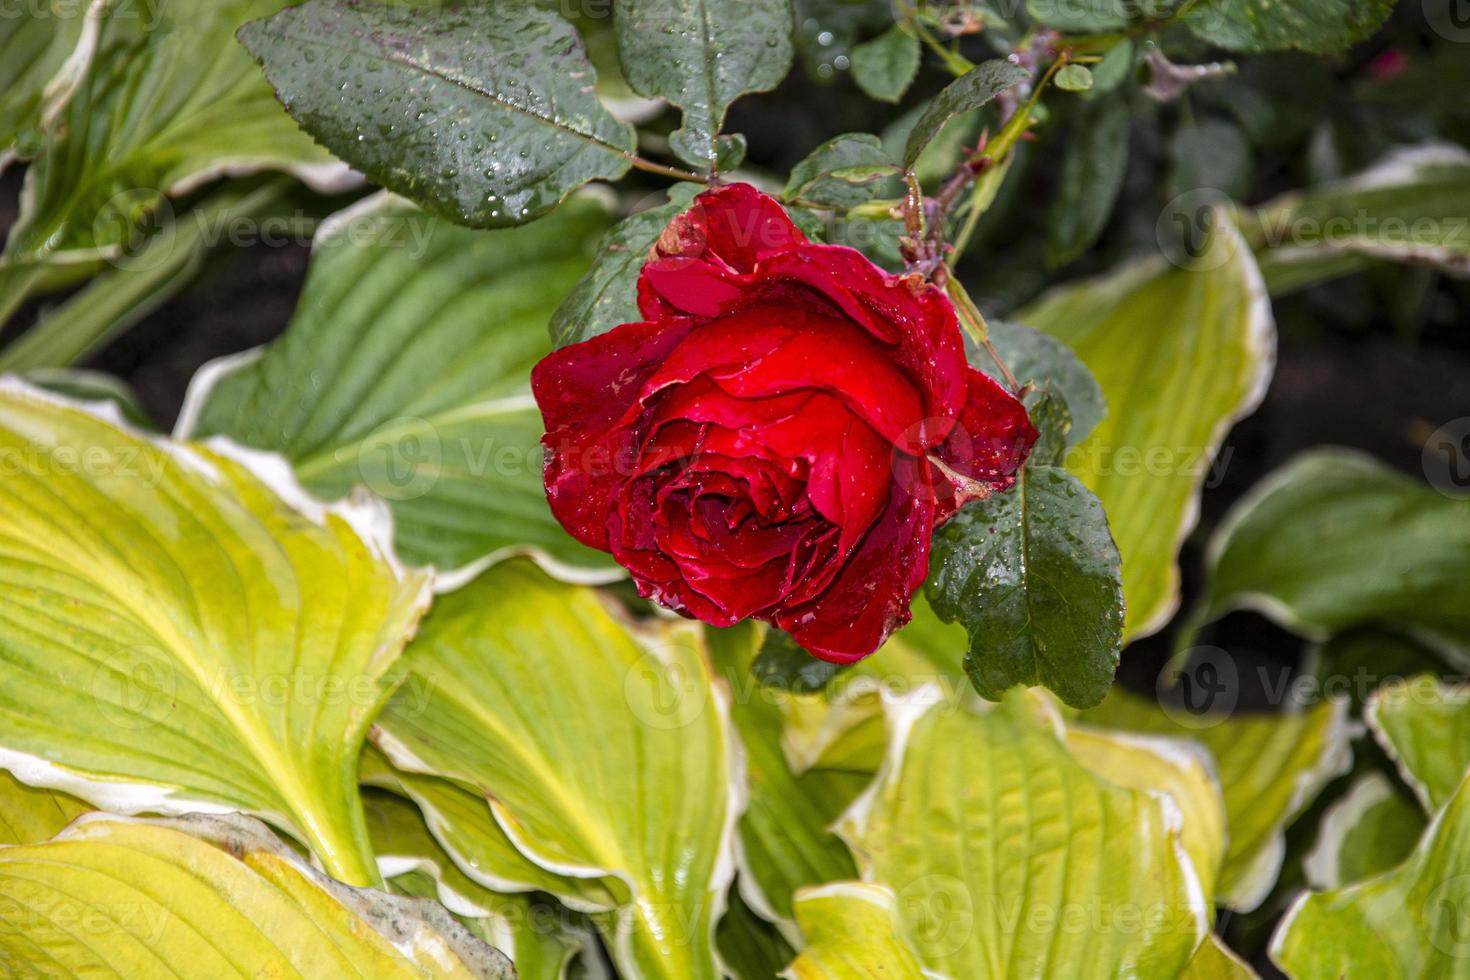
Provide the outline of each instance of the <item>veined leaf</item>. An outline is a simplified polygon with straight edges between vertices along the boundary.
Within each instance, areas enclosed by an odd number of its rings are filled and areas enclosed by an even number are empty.
[[[851,56],[851,69],[854,81],[860,89],[874,99],[887,102],[898,102],[912,83],[920,67],[922,52],[919,37],[900,24],[896,24],[881,35],[854,47]]]
[[[474,227],[502,227],[529,221],[549,211],[577,187],[590,180],[618,178],[627,171],[634,146],[632,126],[614,118],[594,95],[595,73],[573,28],[554,12],[528,4],[387,5],[357,0],[311,0],[241,28],[240,41],[255,55],[290,114],[322,144],[379,183],[445,218]]]
[[[254,820],[239,815],[142,821],[95,813],[47,843],[0,849],[0,896],[7,909],[7,929],[0,933],[0,960],[12,975],[113,977],[172,976],[182,980],[290,976],[513,980],[515,972],[503,954],[471,935],[438,906],[344,885],[313,869]]]
[[[894,893],[884,886],[851,881],[843,881],[802,890],[796,895],[796,917],[805,941],[801,955],[780,975],[789,980],[924,980],[925,975],[916,956],[903,937]]]
[[[591,591],[555,583],[526,562],[511,561],[490,569],[466,587],[443,598],[409,650],[413,669],[434,691],[428,709],[417,714],[390,708],[380,717],[376,742],[397,766],[450,778],[487,795],[496,821],[529,859],[573,882],[556,895],[575,903],[581,896],[581,880],[618,896],[620,908],[597,918],[621,971],[634,976],[703,980],[719,974],[712,955],[713,933],[733,871],[733,835],[743,793],[724,702],[690,627],[663,627],[640,643],[612,618]]]
[[[712,0],[620,0],[613,9],[622,68],[631,87],[644,96],[667,99],[683,109],[683,126],[670,136],[670,146],[684,160],[697,168],[714,169],[717,153],[716,137],[720,134],[728,106],[744,93],[774,89],[785,76],[791,64],[793,15],[790,0],[745,0],[736,4]]]
[[[1197,739],[1214,758],[1225,808],[1228,845],[1218,878],[1218,903],[1242,912],[1254,909],[1266,897],[1278,876],[1285,852],[1284,828],[1309,806],[1327,782],[1347,771],[1351,763],[1346,702],[1328,701],[1300,714],[1247,715],[1202,714],[1185,717],[1115,687],[1101,706],[1081,714],[1078,720],[1091,727]]]
[[[0,846],[6,845],[39,843],[52,837],[79,816],[91,810],[85,803],[67,794],[28,786],[18,780],[8,772],[0,771]]]
[[[1407,860],[1392,871],[1339,890],[1302,895],[1285,916],[1271,941],[1270,958],[1297,980],[1326,980],[1358,975],[1393,979],[1418,977],[1457,980],[1470,976],[1470,947],[1463,930],[1463,911],[1470,900],[1470,792],[1463,781]]]
[[[1081,103],[1064,149],[1058,190],[1049,213],[1045,254],[1047,266],[1054,268],[1065,265],[1082,255],[1101,235],[1112,213],[1121,188],[1128,158],[1129,106],[1126,97],[1118,96]]]
[[[1302,863],[1308,885],[1319,890],[1334,890],[1388,871],[1406,859],[1415,847],[1426,824],[1426,819],[1414,800],[1395,787],[1382,772],[1370,771],[1354,782],[1347,792],[1324,811],[1313,847]]]
[[[1201,40],[1233,51],[1250,52],[1297,50],[1323,54],[1341,51],[1369,37],[1384,21],[1394,6],[1391,0],[1230,0],[1205,0],[1188,9],[1181,20]]]
[[[363,797],[370,833],[379,868],[390,889],[406,895],[436,900],[457,916],[468,930],[505,954],[514,962],[519,980],[561,980],[571,960],[581,951],[588,934],[578,934],[563,917],[566,912],[526,894],[495,894],[464,875],[431,836],[416,806],[406,799],[388,792],[368,790]]]
[[[8,10],[0,20],[0,171],[15,157],[28,157],[40,149],[42,116],[47,90],[57,94],[71,86],[85,69],[90,52],[82,47],[86,27],[85,4],[71,0],[50,0],[46,2]]]
[[[283,0],[118,0],[97,8],[101,29],[90,67],[66,106],[46,131],[42,153],[27,173],[21,214],[6,246],[7,261],[28,263],[48,259],[70,262],[118,255],[137,243],[139,222],[163,208],[163,221],[171,214],[165,197],[180,195],[222,175],[267,170],[287,171],[321,190],[343,189],[356,182],[349,170],[300,132],[275,102],[248,55],[234,42],[234,32],[245,20],[278,10]]]
[[[1445,685],[1429,674],[1385,685],[1373,694],[1365,709],[1364,718],[1377,740],[1396,762],[1405,781],[1415,793],[1428,813],[1434,814],[1456,790],[1470,765],[1470,687]]]
[[[545,221],[519,229],[476,231],[448,225],[385,195],[323,223],[298,309],[285,335],[264,350],[207,365],[195,380],[177,429],[182,437],[222,434],[247,445],[283,453],[307,488],[330,500],[363,483],[387,500],[394,516],[396,549],[403,560],[461,572],[440,580],[451,585],[483,563],[516,552],[532,552],[568,576],[605,581],[618,575],[608,558],[571,540],[549,514],[541,477],[541,417],[529,393],[528,369],[550,350],[544,328],[555,303],[586,265],[586,242],[609,223],[602,207],[580,199]]]
[[[0,699],[0,764],[31,785],[66,790],[102,808],[120,812],[244,811],[259,814],[308,843],[335,877],[348,881],[374,881],[356,786],[357,759],[368,726],[404,676],[397,657],[430,599],[427,574],[400,570],[387,555],[387,513],[363,500],[323,508],[294,487],[281,461],[257,456],[247,466],[226,454],[225,445],[196,448],[149,438],[12,381],[0,383],[0,458],[17,461],[0,486],[0,576],[16,600],[0,620],[0,660],[8,674]]]
[[[1177,552],[1198,514],[1198,496],[1229,425],[1253,409],[1263,394],[1274,363],[1275,331],[1265,291],[1250,253],[1233,227],[1219,219],[1196,265],[1175,269],[1160,261],[1143,261],[1101,278],[1061,287],[1014,317],[1067,343],[1091,370],[1106,397],[1109,411],[1090,437],[1068,453],[1069,468],[1101,499],[1122,560],[1123,593],[1126,602],[1125,641],[1158,631],[1177,609],[1179,585]]]
[[[834,137],[815,149],[794,167],[782,194],[783,200],[790,202],[806,202],[817,206],[843,210],[854,207],[869,200],[880,192],[881,186],[875,182],[855,182],[837,177],[832,173],[858,167],[877,167],[892,164],[879,138],[866,133],[851,133]]]
[[[905,166],[912,168],[926,148],[954,116],[980,108],[1009,87],[1028,78],[1029,74],[1025,69],[1009,61],[997,59],[982,63],[947,86],[929,103],[908,134],[903,159]]]
[[[1070,348],[1053,337],[1022,324],[992,319],[988,324],[990,342],[1018,381],[1051,388],[1062,396],[1072,425],[1065,434],[1067,445],[1075,445],[1087,437],[1107,413],[1103,392],[1087,367]],[[972,365],[1001,382],[1006,379],[987,351],[967,339],[967,355]]]
[[[1319,640],[1357,625],[1386,624],[1398,626],[1445,652],[1464,656],[1470,648],[1470,501],[1450,498],[1363,455],[1351,451],[1329,449],[1303,453],[1263,481],[1236,503],[1212,538],[1207,557],[1209,580],[1205,614],[1212,618],[1238,608],[1254,609],[1287,627]]]
[[[1206,901],[1180,842],[1179,812],[1163,796],[1119,787],[1094,775],[1070,755],[1060,737],[1060,722],[1048,703],[1029,692],[1013,692],[1000,706],[978,713],[959,703],[935,699],[932,689],[927,697],[889,698],[890,751],[873,785],[844,816],[836,828],[853,850],[864,879],[895,891],[904,928],[926,969],[952,977],[1023,976],[1112,977],[1121,975],[1172,976],[1182,969],[1206,931]],[[1150,915],[1120,917],[1121,908],[1148,908]],[[1067,917],[1085,918],[1087,928],[1068,928]]]
[[[1195,952],[1185,969],[1180,975],[1179,980],[1259,980],[1257,973],[1212,933],[1205,940]]]

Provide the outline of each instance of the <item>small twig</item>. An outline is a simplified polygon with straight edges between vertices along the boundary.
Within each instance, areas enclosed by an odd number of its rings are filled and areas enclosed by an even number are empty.
[[[996,364],[1012,392],[1018,396],[1022,393],[1022,387],[1009,367],[1002,358],[990,340],[988,326],[982,313],[957,278],[950,277],[947,282],[946,289],[955,307],[959,320],[973,338],[986,352]]]
[[[709,183],[711,178],[694,172],[659,164],[630,152],[623,155],[635,169],[679,180],[702,183]]]

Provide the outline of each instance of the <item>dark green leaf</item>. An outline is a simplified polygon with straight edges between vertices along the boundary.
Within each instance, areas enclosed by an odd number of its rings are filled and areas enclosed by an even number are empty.
[[[1117,30],[1126,26],[1129,21],[1130,0],[1026,0],[1026,11],[1036,22],[1065,31],[1080,33],[1099,33]]]
[[[1071,428],[1067,435],[1067,444],[1074,445],[1086,438],[1106,413],[1105,399],[1101,389],[1091,372],[1068,346],[1045,334],[1016,322],[991,320],[988,325],[991,343],[1019,382],[1048,386],[1062,396],[1071,419]],[[1005,378],[987,352],[967,342],[967,353],[972,364],[1000,382]]]
[[[1090,90],[1093,85],[1093,79],[1091,71],[1085,66],[1076,64],[1068,64],[1056,73],[1054,83],[1057,88],[1066,91],[1080,92]]]
[[[1240,127],[1230,120],[1207,116],[1194,124],[1179,126],[1169,144],[1173,160],[1172,193],[1179,194],[1201,189],[1214,190],[1239,201],[1247,194],[1253,173],[1252,149]]]
[[[761,683],[768,686],[801,693],[820,691],[843,669],[844,665],[834,664],[816,658],[796,644],[789,634],[773,627],[768,630],[762,645],[752,665],[752,672]]]
[[[744,160],[748,147],[746,138],[741,134],[722,135],[716,139],[716,160],[715,169],[716,173],[727,173],[737,169]]]
[[[618,0],[613,10],[623,71],[630,85],[643,96],[666,99],[684,109],[683,126],[670,137],[670,145],[681,158],[695,167],[713,168],[717,161],[716,141],[729,104],[745,93],[772,89],[785,77],[792,59],[792,12],[789,0]]]
[[[1251,52],[1298,50],[1315,53],[1329,53],[1343,50],[1368,37],[1384,22],[1394,5],[1393,0],[1205,0],[1191,7],[1182,21],[1198,38],[1232,51]]]
[[[981,64],[943,89],[926,108],[909,134],[904,154],[904,165],[912,167],[925,148],[954,116],[980,108],[1009,87],[1028,78],[1030,74],[1023,68],[1006,60],[991,60]]]
[[[896,102],[901,98],[916,76],[921,60],[920,40],[901,25],[895,24],[892,28],[876,38],[858,45],[852,50],[851,67],[854,80],[861,90],[873,98],[888,102]]]
[[[549,327],[553,344],[557,348],[592,338],[622,324],[639,320],[636,292],[638,274],[652,246],[672,218],[686,208],[698,188],[690,183],[671,187],[669,203],[638,212],[625,219],[607,233],[598,244],[593,264],[551,315]]]
[[[1108,221],[1121,188],[1126,165],[1129,112],[1127,102],[1121,98],[1111,98],[1083,104],[1066,145],[1058,188],[1049,217],[1045,259],[1048,266],[1057,267],[1074,260],[1096,241]]]
[[[1096,95],[1110,91],[1115,88],[1127,78],[1134,65],[1134,46],[1131,40],[1125,37],[1111,47],[1100,62],[1092,67],[1092,94]]]
[[[556,206],[570,191],[588,180],[617,178],[626,172],[634,145],[632,127],[613,118],[592,93],[595,74],[573,29],[555,13],[526,5],[494,4],[412,9],[351,0],[312,0],[241,28],[239,38],[260,62],[289,112],[324,145],[376,181],[441,216],[475,227],[501,227],[529,221]]]
[[[1044,384],[1027,393],[1023,401],[1031,421],[1039,434],[1028,458],[1030,463],[1037,467],[1062,465],[1073,423],[1069,409],[1064,397],[1048,385]]]
[[[873,184],[860,184],[832,175],[838,171],[845,171],[851,168],[891,165],[892,161],[885,152],[879,138],[870,134],[855,133],[837,136],[816,148],[793,169],[782,195],[786,201],[801,200],[812,204],[844,210],[869,200],[877,191]]]
[[[926,592],[936,613],[945,621],[964,624],[971,641],[964,668],[980,694],[994,700],[1014,684],[1045,685],[1074,707],[1089,707],[1103,700],[1120,657],[1123,613],[1120,559],[1099,500],[1069,473],[1059,467],[1027,465],[1012,490],[969,504],[935,534]]]

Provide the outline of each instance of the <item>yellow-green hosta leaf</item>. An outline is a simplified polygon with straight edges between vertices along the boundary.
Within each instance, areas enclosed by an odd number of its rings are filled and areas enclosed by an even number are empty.
[[[1259,980],[1257,973],[1244,961],[1232,951],[1214,934],[1210,934],[1196,951],[1184,970],[1179,976],[1179,980]]]
[[[538,901],[528,894],[496,894],[467,877],[432,837],[418,809],[409,800],[384,790],[366,790],[364,802],[372,842],[381,872],[390,889],[416,897],[435,899],[456,915],[469,930],[511,958],[520,980],[559,980],[582,947],[587,933],[578,934],[564,918],[567,913],[543,899]]]
[[[1122,561],[1126,641],[1159,630],[1177,608],[1179,588],[1178,549],[1197,519],[1199,491],[1212,474],[1213,460],[1230,425],[1253,409],[1263,394],[1274,363],[1275,330],[1266,293],[1252,255],[1233,226],[1217,214],[1214,229],[1193,266],[1176,269],[1160,259],[1132,263],[1106,276],[1060,287],[1014,317],[1070,345],[1092,372],[1106,397],[1108,413],[1089,437],[1066,453],[1067,466],[1102,500]]]
[[[889,752],[873,785],[845,814],[836,828],[853,850],[864,879],[893,889],[904,928],[925,968],[948,977],[1172,977],[1183,967],[1206,931],[1207,902],[1180,839],[1180,812],[1164,795],[1119,787],[1091,772],[1069,753],[1052,703],[1024,689],[1009,693],[1001,705],[978,712],[963,703],[940,699],[932,689],[902,698],[886,694],[891,736]]]
[[[1225,806],[1227,846],[1216,889],[1217,902],[1242,912],[1252,910],[1266,897],[1277,878],[1285,852],[1284,827],[1311,804],[1324,785],[1348,770],[1351,760],[1346,702],[1329,701],[1297,714],[1247,714],[1187,716],[1162,710],[1157,704],[1115,687],[1103,704],[1080,715],[1080,721],[1092,727],[1197,739],[1214,758]]]
[[[78,816],[91,810],[85,803],[67,794],[28,786],[7,772],[0,770],[0,845],[27,844],[38,843],[50,838],[65,827]]]
[[[319,231],[303,294],[287,333],[263,350],[215,362],[197,375],[177,429],[183,437],[223,434],[249,446],[283,453],[307,488],[330,500],[363,483],[386,500],[394,515],[396,548],[403,560],[455,571],[517,551],[534,552],[569,576],[605,581],[620,574],[609,557],[572,541],[548,511],[542,480],[542,420],[529,391],[529,368],[551,350],[545,326],[554,308],[588,265],[590,246],[611,221],[606,208],[586,196],[567,202],[552,215],[520,228],[484,232],[450,225],[385,194],[333,217]]]
[[[365,499],[324,508],[293,485],[280,459],[258,456],[245,465],[223,443],[204,448],[152,438],[16,382],[0,381],[0,458],[8,470],[0,486],[0,581],[12,600],[0,620],[0,764],[29,784],[66,790],[103,809],[126,813],[242,810],[262,816],[310,845],[331,873],[346,881],[374,881],[356,786],[357,759],[369,725],[404,675],[397,658],[429,600],[428,575],[399,569],[388,554],[386,511]]]
[[[1339,890],[1303,895],[1283,919],[1271,943],[1270,958],[1296,980],[1337,980],[1344,977],[1371,977],[1377,980],[1408,980],[1412,978],[1459,980],[1470,976],[1470,942],[1464,930],[1465,914],[1470,902],[1470,783],[1462,783],[1431,824],[1411,856],[1394,870]]]
[[[1381,772],[1371,770],[1355,781],[1345,794],[1324,811],[1313,847],[1303,860],[1304,877],[1312,888],[1323,890],[1337,889],[1389,870],[1407,858],[1416,845],[1427,822],[1416,801],[1401,791]]]
[[[640,977],[703,980],[719,974],[712,954],[713,930],[732,876],[735,820],[743,803],[742,778],[724,703],[694,628],[662,626],[638,637],[612,617],[592,590],[556,583],[527,561],[515,560],[492,567],[468,586],[441,599],[407,654],[414,674],[429,681],[433,694],[427,710],[417,714],[391,707],[380,717],[375,742],[398,767],[453,779],[486,795],[495,820],[527,858],[573,882],[554,894],[570,903],[582,898],[581,881],[617,896],[620,908],[599,918],[620,971]]]
[[[795,915],[805,943],[799,957],[780,975],[789,980],[923,980],[925,973],[905,938],[893,891],[884,886],[852,881],[844,881],[802,889],[795,897]]]
[[[5,927],[0,933],[0,961],[9,976],[174,977],[184,980],[275,977],[370,977],[380,980],[439,978],[447,980],[512,980],[515,972],[503,955],[465,930],[438,905],[344,885],[313,869],[252,819],[238,815],[139,820],[97,814],[83,819],[48,843],[0,848],[0,899],[6,908]]]
[[[1419,798],[1427,813],[1435,813],[1456,790],[1470,766],[1470,686],[1449,686],[1429,674],[1388,684],[1376,691],[1365,708],[1365,720],[1377,740],[1396,762],[1405,781]]]

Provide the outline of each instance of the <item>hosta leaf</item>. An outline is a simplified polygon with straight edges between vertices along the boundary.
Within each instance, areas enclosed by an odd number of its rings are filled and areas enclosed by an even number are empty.
[[[468,929],[513,960],[519,980],[561,980],[569,963],[583,947],[584,934],[579,936],[561,916],[566,915],[547,902],[525,894],[502,895],[490,891],[464,875],[432,837],[414,803],[388,792],[368,790],[363,798],[372,842],[382,874],[390,889],[410,896],[434,899],[457,915]]]
[[[1128,157],[1129,107],[1126,97],[1117,96],[1085,103],[1078,111],[1064,149],[1058,189],[1049,214],[1045,254],[1048,267],[1060,267],[1079,257],[1099,238],[1111,215],[1122,185]]]
[[[397,657],[429,599],[427,574],[401,571],[385,556],[387,515],[367,501],[322,508],[291,484],[281,461],[263,457],[251,461],[269,485],[223,451],[152,440],[11,381],[0,386],[0,457],[24,461],[0,483],[0,576],[16,599],[0,622],[0,659],[8,675],[0,699],[0,763],[29,784],[65,790],[113,811],[243,810],[262,815],[310,845],[332,874],[346,881],[373,881],[356,787],[357,758],[368,726],[403,676]]]
[[[404,560],[453,570],[514,551],[533,551],[568,574],[608,578],[611,561],[571,540],[550,515],[541,481],[541,418],[529,393],[528,368],[548,352],[546,322],[554,305],[586,265],[585,243],[608,225],[607,213],[591,201],[577,200],[548,220],[515,230],[475,231],[446,224],[384,195],[323,225],[296,313],[284,336],[261,352],[214,363],[196,377],[177,430],[188,438],[221,433],[244,444],[283,453],[307,488],[330,500],[363,483],[388,501],[394,516],[396,549]]]
[[[1348,770],[1351,761],[1346,703],[1326,701],[1303,713],[1262,715],[1183,714],[1185,708],[1166,712],[1157,705],[1115,687],[1101,706],[1081,714],[1080,721],[1095,728],[1197,738],[1214,758],[1226,814],[1227,848],[1215,891],[1220,904],[1247,912],[1263,901],[1278,876],[1285,851],[1284,827],[1309,806],[1325,784]]]
[[[667,99],[683,109],[683,126],[670,136],[670,145],[683,160],[697,167],[713,169],[717,155],[716,137],[720,134],[728,105],[744,93],[774,89],[785,76],[791,64],[793,15],[790,0],[749,0],[736,4],[710,0],[620,0],[613,8],[621,63],[630,86],[644,96]]]
[[[545,868],[617,894],[621,908],[598,919],[620,970],[629,975],[699,980],[718,976],[712,953],[713,931],[733,869],[733,834],[741,796],[726,712],[692,628],[663,627],[639,642],[611,617],[592,591],[553,582],[527,562],[514,561],[495,566],[466,587],[441,599],[409,651],[412,668],[434,691],[427,710],[417,713],[389,709],[379,718],[376,742],[397,766],[451,778],[488,796],[494,818],[525,855]],[[581,895],[580,881],[556,894],[575,902]]]
[[[48,88],[65,88],[86,66],[85,52],[77,50],[83,36],[85,4],[73,0],[47,0],[41,3],[8,9],[0,20],[0,171],[15,156],[28,156],[39,149],[43,96]]]
[[[1470,687],[1445,685],[1428,674],[1413,679],[1387,684],[1374,693],[1365,709],[1364,718],[1377,740],[1396,762],[1405,781],[1419,798],[1427,812],[1435,813],[1455,791],[1470,766]]]
[[[855,182],[831,175],[836,171],[846,171],[856,167],[877,167],[892,164],[880,139],[870,134],[852,133],[834,137],[815,149],[794,167],[781,197],[788,202],[800,201],[821,207],[845,209],[857,206],[878,194],[881,186],[874,182]]]
[[[738,980],[771,980],[795,957],[795,953],[773,925],[760,917],[741,899],[738,884],[729,897],[729,906],[720,920],[717,929],[717,944],[722,964],[729,975]]]
[[[1185,25],[1202,40],[1233,51],[1248,52],[1295,50],[1317,53],[1330,53],[1343,50],[1371,35],[1384,21],[1393,7],[1392,0],[1226,0],[1205,0],[1188,9],[1182,18]]]
[[[1400,864],[1414,850],[1427,821],[1414,799],[1396,788],[1382,772],[1370,771],[1357,780],[1341,798],[1333,802],[1324,812],[1314,845],[1303,861],[1303,868],[1307,882],[1315,889],[1332,890],[1378,875]]]
[[[1359,625],[1394,624],[1445,651],[1465,653],[1470,632],[1470,500],[1454,500],[1359,453],[1328,449],[1302,454],[1263,481],[1233,507],[1211,540],[1208,555],[1209,582],[1206,615],[1214,618],[1239,607],[1258,611],[1292,629],[1318,639]]]
[[[1343,977],[1365,976],[1393,980],[1430,977],[1457,980],[1470,976],[1470,946],[1463,929],[1465,907],[1470,900],[1470,791],[1463,782],[1434,821],[1410,857],[1394,870],[1343,889],[1303,895],[1283,919],[1271,943],[1270,957],[1295,980],[1336,980]]]
[[[627,171],[634,146],[632,126],[614,118],[596,97],[594,71],[573,28],[554,12],[528,4],[387,5],[359,0],[310,0],[241,29],[240,40],[260,62],[287,111],[317,140],[378,183],[451,220],[476,227],[501,227],[528,221],[552,209],[573,189],[590,180],[617,178]]]
[[[795,909],[805,944],[799,957],[780,975],[789,980],[923,980],[925,975],[912,949],[904,939],[893,892],[884,886],[851,881],[844,881],[805,889],[797,894]]]
[[[141,821],[99,814],[84,819],[49,843],[0,849],[0,898],[6,906],[7,929],[0,931],[0,961],[13,976],[141,977],[166,975],[187,980],[289,976],[512,980],[516,974],[507,958],[469,933],[438,906],[344,885],[318,872],[274,838],[258,822],[239,815]]]
[[[1012,489],[969,504],[935,534],[926,595],[942,620],[963,623],[971,641],[964,669],[982,695],[994,699],[1011,686],[1044,684],[1076,708],[1098,704],[1110,686],[1120,653],[1124,612],[1119,557],[1099,500],[1064,469],[1028,462]]]
[[[1210,934],[1195,952],[1185,969],[1180,975],[1179,980],[1259,980],[1257,973],[1213,934]]]
[[[951,977],[1018,976],[1173,976],[1182,968],[1205,933],[1206,902],[1179,839],[1178,811],[1161,795],[1118,787],[1094,775],[1070,755],[1058,736],[1059,722],[1031,692],[1015,692],[1000,706],[978,713],[959,703],[920,697],[890,700],[890,751],[873,785],[843,817],[837,829],[853,850],[864,879],[893,889],[905,931],[926,969]],[[1124,907],[1150,910],[1143,918],[1118,914]],[[1067,927],[1068,916],[1085,919],[1087,928]]]
[[[557,348],[590,339],[624,323],[641,321],[642,317],[638,309],[636,287],[638,275],[652,247],[670,220],[687,207],[697,188],[687,183],[670,188],[668,203],[651,207],[627,217],[607,232],[597,244],[592,264],[553,312],[550,319],[550,331],[553,344]]]
[[[938,135],[948,121],[957,115],[978,109],[1010,86],[1028,78],[1029,74],[1024,68],[1005,60],[993,60],[982,63],[947,86],[929,103],[908,134],[903,159],[905,166],[913,167],[925,149]]]
[[[351,172],[300,132],[278,105],[246,53],[235,43],[234,32],[244,21],[278,10],[283,0],[119,0],[101,9],[100,32],[90,69],[44,138],[43,153],[27,173],[22,213],[6,246],[10,261],[30,261],[53,256],[70,261],[118,253],[136,242],[135,222],[162,207],[164,223],[172,216],[164,197],[179,195],[221,175],[273,169],[289,172],[326,191],[351,185]]]
[[[1104,277],[1061,287],[1014,317],[1070,345],[1092,371],[1108,400],[1109,412],[1090,437],[1068,454],[1069,468],[1101,499],[1122,560],[1123,591],[1127,607],[1124,637],[1131,639],[1159,630],[1177,608],[1179,581],[1176,552],[1198,515],[1198,495],[1228,427],[1260,401],[1274,362],[1275,331],[1264,289],[1250,253],[1234,228],[1219,220],[1196,265],[1174,269],[1160,261],[1143,261]]]
[[[921,63],[921,46],[918,37],[901,25],[896,24],[881,35],[854,47],[851,57],[851,69],[854,80],[860,89],[872,98],[887,102],[898,102],[915,78]]]
[[[0,845],[39,843],[50,838],[69,824],[72,820],[92,809],[83,802],[67,794],[28,786],[7,772],[0,771]]]

